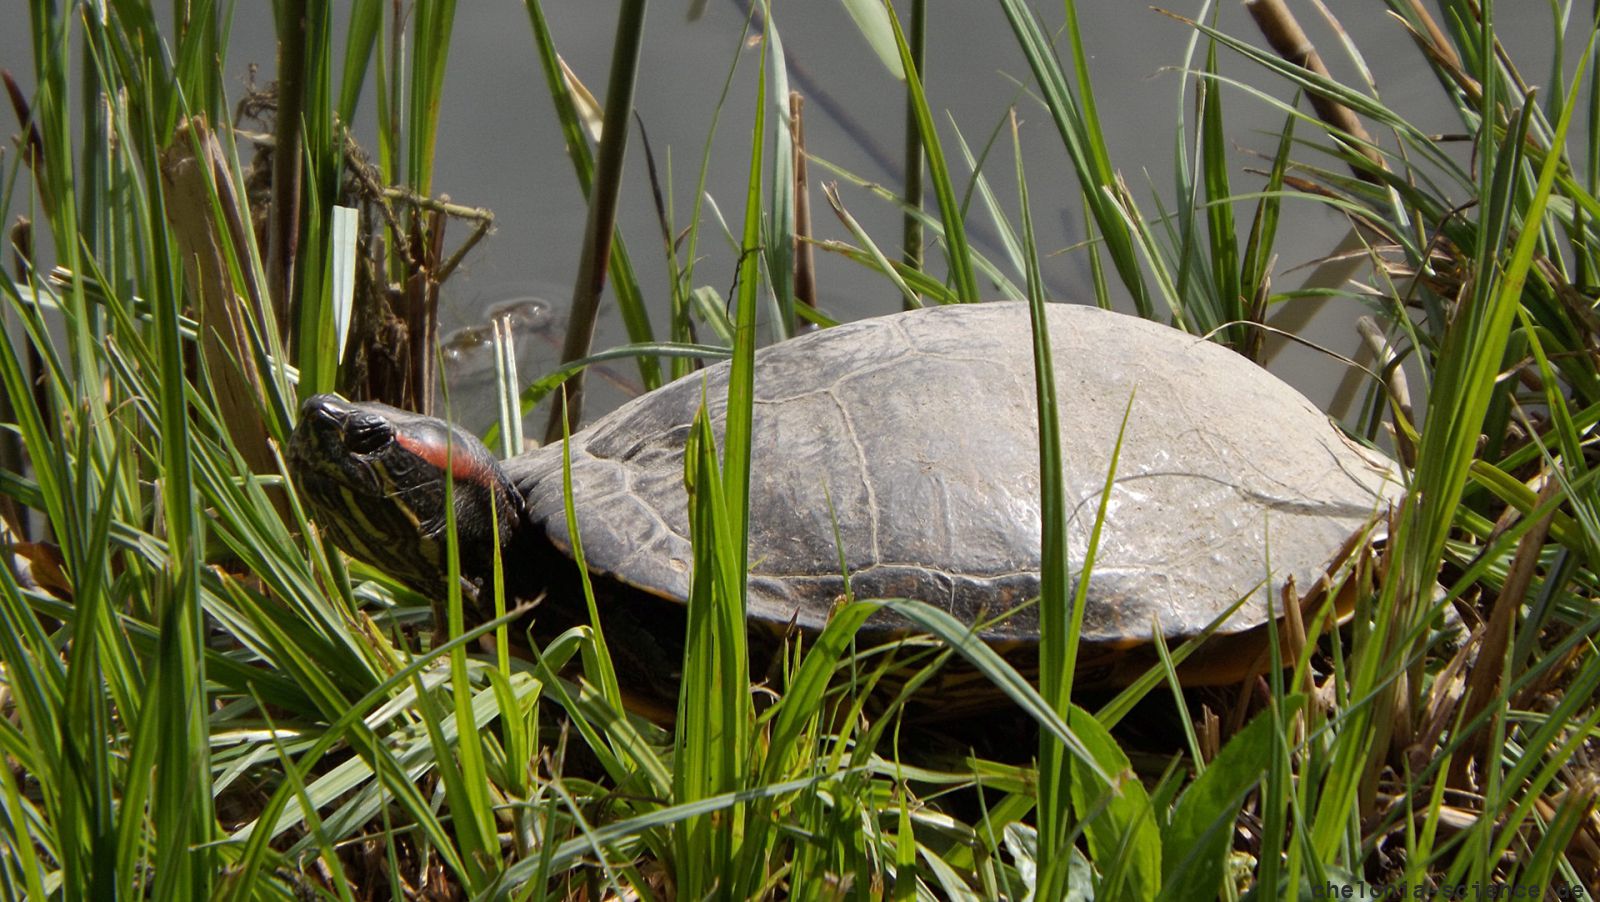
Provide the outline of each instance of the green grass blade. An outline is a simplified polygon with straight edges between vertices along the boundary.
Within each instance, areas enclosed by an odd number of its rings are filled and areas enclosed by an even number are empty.
[[[685,456],[695,558],[676,740],[679,775],[674,785],[676,802],[688,802],[743,788],[750,775],[751,709],[745,607],[757,300],[760,286],[761,190],[765,137],[766,67],[759,69],[746,191],[732,360],[729,375],[721,465],[717,459],[716,438],[702,408]],[[676,864],[680,891],[696,897],[720,886],[726,892],[741,896],[739,865],[746,836],[746,813],[736,807],[717,825],[708,818],[691,818],[676,833]],[[755,877],[746,869],[744,879]]]
[[[616,216],[635,85],[643,41],[645,3],[641,0],[626,0],[619,11],[597,163],[588,178],[589,168],[579,163],[579,177],[589,199],[589,211],[561,358],[563,365],[589,354],[609,263],[616,264]],[[528,0],[528,7],[550,90],[563,117],[572,159],[580,161],[579,147],[588,148],[554,51],[538,0]],[[643,308],[626,304],[622,309],[633,341],[650,341],[648,321],[639,319]],[[571,381],[566,414],[580,420],[583,408],[582,373]],[[547,443],[556,441],[563,431],[555,419],[564,412],[553,409],[543,437]],[[660,375],[648,372],[646,362],[641,357],[641,374],[649,387],[657,383]],[[619,273],[618,292],[627,289]]]
[[[383,22],[383,0],[356,0],[351,5],[349,22],[347,27],[343,69],[340,81],[339,99],[336,107],[341,123],[353,122],[365,82],[366,73],[376,51]]]
[[[1243,295],[1240,280],[1238,241],[1232,210],[1232,193],[1228,174],[1229,158],[1220,92],[1216,85],[1204,79],[1195,81],[1196,89],[1203,92],[1200,124],[1202,153],[1201,164],[1209,242],[1206,262],[1212,274],[1217,308],[1212,326],[1226,322],[1242,322],[1248,317],[1248,300]],[[1206,73],[1216,72],[1216,49],[1213,41],[1207,46]],[[1228,343],[1234,347],[1242,347],[1237,337]]]
[[[582,544],[581,531],[575,507],[571,470],[571,437],[569,432],[562,437],[562,472],[565,516],[571,543],[571,552],[580,577],[584,598],[588,611],[593,653],[585,658],[586,672],[597,684],[603,699],[618,715],[624,710],[622,697],[611,655],[606,643],[597,601]]]
[[[473,717],[472,693],[465,646],[457,643],[450,649],[449,662],[451,710],[458,735],[452,749],[438,723],[445,716],[437,707],[434,697],[417,684],[419,706],[433,746],[439,752],[439,771],[444,783],[456,836],[462,852],[469,887],[481,886],[499,867],[499,847],[485,770],[484,751]],[[446,607],[449,637],[466,633],[463,605],[471,602],[464,598],[456,515],[454,470],[450,462],[455,449],[447,443],[444,492],[446,543]],[[498,582],[498,573],[490,576]]]
[[[1173,809],[1168,826],[1162,832],[1162,899],[1177,902],[1204,902],[1216,899],[1224,877],[1238,811],[1248,792],[1256,786],[1269,766],[1272,749],[1271,731],[1276,725],[1271,717],[1259,716],[1235,736],[1185,791]]]
[[[413,22],[412,60],[408,123],[410,127],[406,174],[406,182],[420,195],[432,194],[432,180],[443,87],[456,7],[455,0],[418,0],[411,12]]]
[[[741,549],[733,548],[733,529],[721,470],[717,463],[714,435],[703,409],[697,417],[685,459],[691,509],[691,535],[694,557],[675,739],[674,799],[681,805],[735,790],[743,781],[749,718],[748,667],[745,658],[742,582],[743,570],[735,565]],[[743,829],[740,813],[731,811],[719,824],[706,816],[690,817],[675,833],[675,877],[681,891],[697,897],[709,892],[729,874]]]
[[[908,102],[916,120],[927,163],[929,177],[933,184],[943,226],[949,278],[959,299],[970,302],[980,300],[963,221],[963,209],[958,203],[936,126],[910,46],[891,7],[889,16],[909,94]]]
[[[772,310],[768,327],[775,341],[787,338],[797,321],[795,310],[796,223],[795,144],[791,134],[788,114],[790,90],[787,75],[788,63],[776,25],[768,16],[766,26],[768,75],[772,108],[777,113],[770,189],[770,203],[759,246],[765,258]]]
[[[1091,858],[1103,873],[1101,891],[1112,899],[1143,900],[1157,898],[1162,885],[1162,843],[1154,809],[1144,788],[1131,769],[1131,765],[1111,734],[1089,713],[1073,705],[1067,722],[1089,751],[1099,771],[1116,774],[1115,782],[1102,781],[1093,771],[1074,762],[1070,769],[1071,798],[1074,809],[1082,822]],[[1041,858],[1059,857],[1064,863],[1071,860],[1069,841],[1054,849],[1041,844]],[[1068,866],[1046,867],[1061,873],[1045,891],[1056,889],[1066,892]]]
[[[1041,549],[1039,615],[1040,695],[1057,715],[1068,717],[1077,644],[1070,598],[1072,579],[1067,552],[1068,517],[1065,499],[1064,457],[1053,368],[1047,305],[1045,301],[1017,126],[1012,118],[1012,135],[1022,222],[1022,251],[1025,259],[1032,337],[1039,447]],[[1072,830],[1071,765],[1060,739],[1048,730],[1041,730],[1039,742],[1038,840],[1045,864],[1039,876],[1039,892],[1047,898],[1064,894],[1070,856],[1061,853],[1068,845]]]
[[[1001,0],[1001,6],[1034,75],[1040,94],[1058,130],[1080,184],[1084,204],[1105,243],[1113,265],[1132,296],[1140,315],[1152,319],[1154,312],[1136,256],[1134,239],[1111,195],[1118,187],[1094,110],[1073,2],[1067,2],[1069,34],[1078,63],[1081,99],[1073,93],[1055,54],[1053,43],[1031,9],[1020,0]]]

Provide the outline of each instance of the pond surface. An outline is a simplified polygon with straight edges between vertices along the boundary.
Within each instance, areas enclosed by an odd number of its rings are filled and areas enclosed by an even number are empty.
[[[524,382],[555,365],[586,214],[537,62],[526,9],[518,2],[476,2],[458,7],[442,114],[434,187],[459,203],[492,208],[498,225],[446,287],[441,316],[455,404],[473,427],[485,424],[489,409],[477,397],[491,378],[485,335],[489,311],[510,306],[522,328],[518,345]],[[1062,300],[1087,299],[1088,257],[1073,248],[1084,236],[1077,184],[1049,116],[1021,87],[1033,80],[997,3],[930,3],[927,88],[958,175],[956,129],[975,149],[987,142],[1013,103],[1019,110],[1031,200],[1049,289]],[[688,221],[702,154],[729,66],[740,67],[711,147],[706,193],[736,229],[745,183],[757,53],[745,38],[746,11],[740,0],[709,0],[699,21],[686,20],[687,3],[651,4],[636,107],[679,222]],[[1113,160],[1148,216],[1162,203],[1170,209],[1180,109],[1193,120],[1179,67],[1193,33],[1188,26],[1141,4],[1086,2],[1077,5],[1090,50],[1089,64]],[[792,87],[807,95],[806,139],[812,155],[871,182],[900,185],[904,91],[862,39],[840,3],[775,4],[774,19],[788,55]],[[1376,3],[1337,5],[1385,100],[1423,127],[1449,133],[1461,128],[1403,28]],[[617,3],[546,1],[545,8],[561,54],[596,96],[603,97]],[[642,284],[664,323],[668,276],[637,128],[633,134],[620,218]],[[818,253],[819,301],[828,315],[847,320],[897,309],[901,299],[883,280],[836,256]],[[1275,289],[1300,284],[1308,263],[1333,250],[1348,226],[1323,207],[1286,204]],[[1235,148],[1234,191],[1254,191],[1261,179],[1245,172],[1254,152],[1271,153],[1284,116],[1260,99],[1233,88],[1224,95],[1224,109]],[[847,208],[885,248],[898,246],[900,214],[868,192],[813,162],[812,207],[818,237],[848,239],[821,196],[820,184],[837,180]],[[227,70],[232,91],[242,94],[251,62],[269,79],[274,57],[269,4],[238,4]],[[1552,39],[1548,6],[1528,4],[1529,13],[1499,18],[1500,36],[1534,82],[1542,81]],[[1298,348],[1285,353],[1275,368],[1321,404],[1343,372],[1335,361]],[[729,294],[736,257],[723,234],[706,229],[694,282]],[[1309,337],[1341,353],[1353,352],[1358,303],[1335,300],[1312,327]],[[1337,77],[1356,84],[1360,77],[1333,32],[1305,3],[1294,8]],[[29,87],[32,58],[25,27],[0,27],[0,62]],[[986,171],[1011,216],[1017,215],[1009,138],[997,142]],[[591,414],[637,390],[624,363],[598,379]],[[1288,88],[1224,49],[1221,71],[1287,100]],[[978,252],[1004,259],[986,212],[975,202],[969,220]],[[1220,29],[1263,43],[1240,3],[1220,4]],[[28,15],[23,0],[2,0],[0,20],[21,25]],[[597,349],[624,340],[613,315],[601,326]],[[1062,20],[1060,3],[1034,4],[1051,28]],[[370,102],[357,134],[371,135]],[[334,4],[341,34],[349,5]]]

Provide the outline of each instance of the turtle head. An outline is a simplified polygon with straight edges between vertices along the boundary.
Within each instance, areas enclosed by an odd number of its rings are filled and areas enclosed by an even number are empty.
[[[504,548],[522,521],[523,501],[491,453],[473,436],[447,422],[376,403],[352,403],[324,393],[307,399],[289,443],[289,465],[294,479],[322,529],[346,552],[386,571],[421,593],[434,594],[445,589],[447,566],[447,476],[453,484],[454,517],[462,576],[482,580],[490,575],[495,537]]]

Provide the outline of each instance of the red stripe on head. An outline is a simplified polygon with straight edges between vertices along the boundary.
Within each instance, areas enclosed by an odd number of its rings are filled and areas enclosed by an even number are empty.
[[[447,443],[420,439],[402,432],[397,432],[394,439],[403,448],[442,471],[447,470],[447,454],[450,473],[455,481],[485,485],[493,482],[488,477],[488,463],[472,446],[459,443],[447,448]]]

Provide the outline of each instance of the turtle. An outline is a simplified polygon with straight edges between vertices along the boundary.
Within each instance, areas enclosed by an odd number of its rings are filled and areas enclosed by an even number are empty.
[[[847,588],[854,598],[912,598],[937,606],[973,628],[981,639],[1024,659],[1037,654],[1041,519],[1035,375],[1029,305],[1016,301],[930,307],[827,328],[761,349],[755,357],[747,602],[752,634],[819,631]],[[1300,392],[1237,353],[1165,325],[1095,307],[1047,304],[1064,458],[1070,561],[1083,562],[1120,432],[1121,445],[1084,604],[1078,685],[1118,686],[1144,670],[1157,634],[1172,644],[1214,627],[1211,640],[1181,671],[1186,683],[1236,682],[1256,659],[1271,611],[1323,579],[1371,532],[1402,489],[1392,460],[1350,438]],[[499,462],[476,438],[443,420],[321,394],[306,400],[288,448],[291,473],[321,526],[336,544],[424,593],[442,594],[445,568],[444,473],[452,473],[461,574],[476,584],[488,578],[497,536],[508,595],[527,599],[574,576],[559,443]],[[730,367],[725,361],[638,396],[570,437],[572,499],[588,568],[609,587],[602,610],[628,617],[645,645],[666,644],[669,668],[692,575],[683,451],[696,412],[704,403],[720,444]],[[862,630],[879,635],[902,634],[909,624],[882,610]]]

